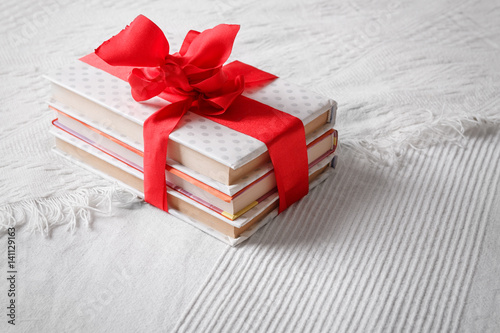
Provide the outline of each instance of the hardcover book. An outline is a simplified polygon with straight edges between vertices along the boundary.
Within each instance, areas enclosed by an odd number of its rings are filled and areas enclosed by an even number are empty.
[[[206,232],[209,227],[209,233],[223,239],[233,245],[245,239],[239,239],[240,235],[254,226],[272,212],[277,213],[278,195],[276,191],[270,193],[260,198],[258,204],[234,220],[229,219],[181,189],[170,186],[168,188],[169,210],[174,209],[176,213],[185,215],[184,219],[195,220]],[[143,174],[109,155],[99,150],[64,132],[54,133],[56,137],[56,151],[65,157],[107,178],[118,181],[123,186],[134,192],[140,197],[144,196],[142,189]],[[318,179],[323,180],[330,173],[333,156],[331,155],[311,167],[309,171],[309,178],[310,182]]]
[[[220,183],[181,165],[170,159],[167,165],[167,181],[173,186],[183,188],[218,209],[228,218],[235,219],[256,204],[259,197],[276,188],[276,181],[271,163],[262,170],[268,171],[263,174],[260,168],[253,171],[243,177],[241,182],[230,186]],[[142,152],[116,139],[117,135],[111,136],[59,110],[56,110],[57,119],[53,121],[53,125],[58,129],[78,138],[84,142],[110,155],[137,170],[143,172]],[[337,132],[330,128],[321,128],[316,131],[322,135],[318,137],[316,132],[310,137],[315,139],[308,143],[308,159],[310,165],[335,152],[337,137]],[[93,125],[99,125],[96,121]]]

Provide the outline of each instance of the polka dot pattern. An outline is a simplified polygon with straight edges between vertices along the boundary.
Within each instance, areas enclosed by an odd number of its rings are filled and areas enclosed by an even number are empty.
[[[134,101],[130,93],[130,87],[128,83],[100,70],[81,62],[77,62],[56,72],[50,77],[54,82],[118,113],[130,120],[142,125],[151,114],[170,103],[157,97],[141,103]],[[170,138],[229,167],[235,169],[247,163],[264,152],[266,148],[263,143],[246,135],[220,125],[212,121],[192,113],[188,112],[181,120],[179,125]],[[270,84],[244,92],[245,96],[251,98],[297,117],[306,124],[333,105],[333,101],[318,95],[278,78]]]

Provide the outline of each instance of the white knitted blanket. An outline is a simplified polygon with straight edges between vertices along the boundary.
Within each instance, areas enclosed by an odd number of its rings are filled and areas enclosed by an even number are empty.
[[[239,1],[96,1],[75,2],[52,0],[46,2],[9,0],[0,3],[0,99],[0,257],[7,258],[6,227],[16,226],[18,282],[16,327],[24,331],[86,331],[273,332],[459,331],[470,332],[500,331],[500,207],[500,112],[498,108],[500,85],[500,3],[493,1],[301,1],[297,0]],[[337,127],[340,135],[339,162],[334,175],[242,245],[233,249],[176,219],[136,200],[114,185],[53,155],[48,130],[52,116],[46,105],[50,87],[41,75],[88,53],[142,13],[157,23],[170,39],[183,35],[190,29],[202,30],[220,23],[242,24],[232,56],[339,101]],[[0,304],[7,304],[7,288],[2,285]],[[4,315],[0,327],[11,328]]]

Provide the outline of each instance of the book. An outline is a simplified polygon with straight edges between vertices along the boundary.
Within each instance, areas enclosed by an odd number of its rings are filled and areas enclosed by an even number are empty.
[[[166,178],[171,187],[181,188],[204,201],[225,216],[233,220],[257,204],[260,197],[275,189],[276,183],[273,168],[262,175],[254,172],[254,175],[248,175],[245,182],[232,186],[232,192],[230,187],[209,179],[186,168],[176,165],[175,160],[166,166],[167,171]],[[118,135],[111,136],[87,124],[81,120],[75,118],[52,106],[58,118],[52,122],[58,130],[63,131],[108,154],[137,170],[143,172],[142,152],[122,142],[115,137]],[[331,128],[323,129],[316,130],[322,134],[316,138],[317,134],[310,136],[315,139],[308,143],[308,159],[310,165],[314,165],[321,159],[335,152],[337,140],[337,132]],[[57,136],[58,131],[54,130],[54,134]],[[100,126],[97,121],[94,126]],[[64,108],[60,104],[58,108]]]
[[[72,116],[78,119],[84,119],[91,125],[100,122],[104,127],[93,126],[105,133],[113,132],[118,134],[118,139],[139,151],[143,146],[142,127],[145,120],[153,113],[169,103],[158,97],[139,103],[132,99],[128,83],[83,62],[77,62],[53,73],[48,78],[52,83],[52,100],[48,103],[58,110],[62,103],[66,106],[65,110],[73,110]],[[243,178],[254,170],[265,166],[270,169],[268,151],[264,143],[191,112],[188,112],[171,135],[168,150],[168,157],[189,169],[226,185],[238,184]],[[311,92],[278,78],[272,82],[244,92],[243,95],[293,115],[303,122],[307,138],[316,130],[328,123],[333,126],[337,104],[332,100]]]
[[[237,239],[242,233],[249,230],[272,212],[276,213],[279,198],[277,192],[272,193],[262,198],[257,205],[235,220],[230,220],[187,195],[169,186],[168,190],[169,212],[173,211],[175,216],[184,215],[183,220],[187,218],[193,223],[200,223],[214,231],[223,234],[233,240]],[[56,152],[78,164],[109,179],[117,181],[123,186],[134,192],[139,196],[143,196],[142,189],[143,177],[142,173],[92,146],[66,133],[62,132],[56,135]],[[309,169],[309,180],[313,181],[329,170],[333,159],[332,154]]]

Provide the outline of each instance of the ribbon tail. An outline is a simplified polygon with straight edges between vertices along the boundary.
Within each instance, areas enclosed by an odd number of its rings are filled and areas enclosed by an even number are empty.
[[[89,65],[102,70],[112,75],[121,79],[122,80],[127,81],[130,74],[134,67],[130,66],[114,66],[110,65],[103,60],[96,54],[93,52],[79,59],[81,61]]]
[[[205,117],[225,126],[248,135],[265,143],[268,149],[271,160],[273,164],[279,196],[279,213],[307,194],[309,190],[308,173],[308,162],[306,140],[304,127],[301,120],[293,116],[256,101],[243,96],[238,96],[225,113],[219,116],[204,115]]]
[[[266,143],[272,163],[274,168],[279,197],[279,214],[288,207],[306,195],[309,191],[308,174],[307,148],[305,144],[305,135],[299,134],[304,132],[304,127],[300,124],[300,128],[295,126],[297,129],[291,129],[287,132],[282,131],[279,137],[270,144]]]
[[[143,134],[144,138],[144,185],[145,201],[165,211],[168,211],[165,170],[169,137],[171,133],[175,128],[182,117],[187,111],[191,104],[191,100],[187,99],[167,105],[148,117],[144,124]]]
[[[279,196],[279,206],[278,213],[280,213],[309,193],[309,178],[307,148],[304,127],[301,120],[295,117],[285,114],[279,110],[273,109],[275,116],[269,119],[268,126],[274,130],[259,135],[259,139],[266,144],[274,170]],[[272,131],[272,135],[268,134]]]
[[[164,63],[166,57],[169,53],[169,44],[161,29],[153,22],[143,15],[139,15],[133,22],[118,34],[102,44],[94,51],[97,55],[110,65],[117,66],[150,67],[155,67]]]

